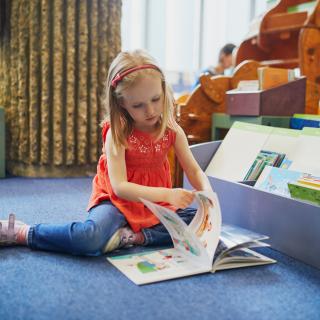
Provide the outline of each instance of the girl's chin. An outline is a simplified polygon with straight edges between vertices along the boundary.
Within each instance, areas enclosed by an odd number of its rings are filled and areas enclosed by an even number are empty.
[[[159,117],[155,117],[151,119],[147,119],[144,123],[138,124],[138,123],[136,124],[136,128],[141,130],[144,131],[153,131],[159,124]]]
[[[149,119],[146,119],[147,124],[155,124],[159,122],[159,118],[160,117],[156,116]]]

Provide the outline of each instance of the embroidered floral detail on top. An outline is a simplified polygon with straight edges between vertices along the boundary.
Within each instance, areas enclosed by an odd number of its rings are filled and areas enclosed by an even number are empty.
[[[166,131],[163,137],[159,140],[154,143],[151,137],[147,135],[132,133],[129,135],[128,139],[129,145],[133,149],[138,151],[143,154],[167,152],[170,143],[169,142],[169,135],[168,131]]]

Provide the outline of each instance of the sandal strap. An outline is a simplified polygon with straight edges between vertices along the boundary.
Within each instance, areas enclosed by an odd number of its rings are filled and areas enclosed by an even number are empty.
[[[8,227],[7,240],[10,241],[15,241],[14,227],[15,221],[15,214],[11,213],[9,216]]]
[[[14,233],[15,219],[15,214],[11,213],[9,216],[9,218],[7,224],[7,229],[5,229],[2,222],[0,222],[0,244],[4,245],[17,242],[16,241],[15,232]]]

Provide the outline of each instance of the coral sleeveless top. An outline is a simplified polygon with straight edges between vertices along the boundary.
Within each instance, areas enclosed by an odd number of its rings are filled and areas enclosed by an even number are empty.
[[[170,169],[167,155],[171,146],[175,143],[176,134],[173,130],[168,129],[160,140],[156,141],[150,134],[134,129],[128,138],[128,147],[125,152],[125,159],[127,171],[127,181],[145,186],[156,187],[163,187],[172,188]],[[117,197],[112,188],[109,177],[106,155],[102,154],[99,160],[97,168],[97,173],[93,180],[92,193],[89,201],[88,210],[104,200],[110,200],[123,214],[134,232],[138,232],[143,228],[147,228],[159,223],[159,221],[153,213],[140,202],[133,202]],[[105,143],[105,138],[110,126],[106,123],[102,130],[103,143]],[[174,211],[177,209],[167,203],[158,203],[161,205],[169,208]]]

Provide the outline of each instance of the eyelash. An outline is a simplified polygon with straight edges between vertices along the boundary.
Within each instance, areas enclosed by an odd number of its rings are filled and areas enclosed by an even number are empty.
[[[140,104],[139,105],[135,105],[132,107],[136,109],[141,107],[144,105]],[[152,102],[156,102],[160,100],[160,97],[152,99]]]

